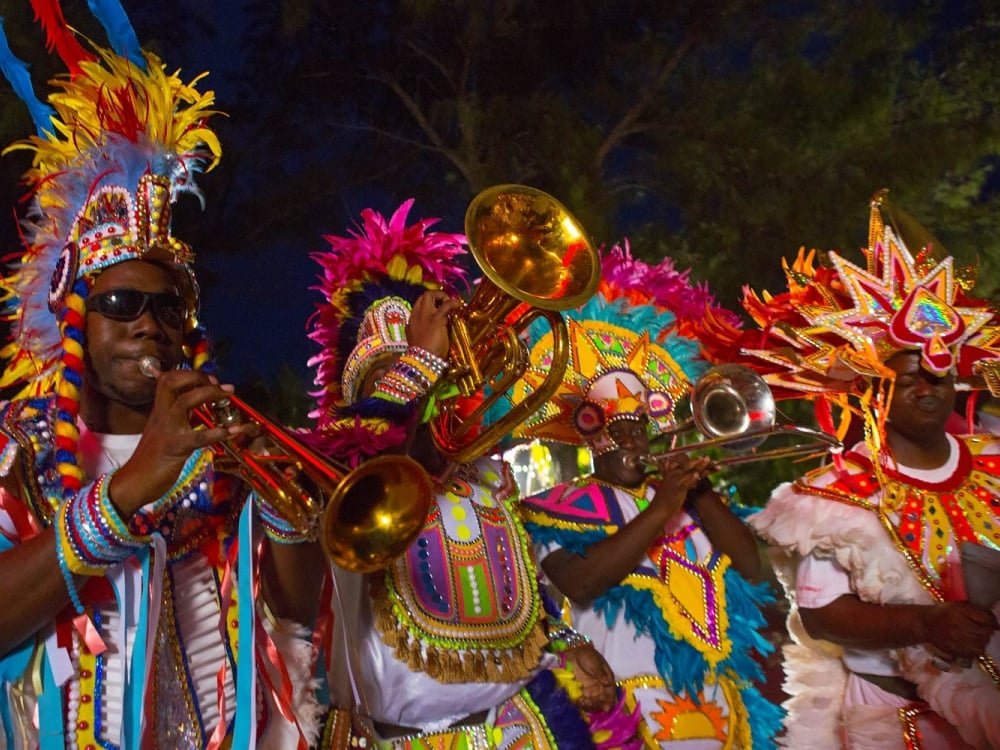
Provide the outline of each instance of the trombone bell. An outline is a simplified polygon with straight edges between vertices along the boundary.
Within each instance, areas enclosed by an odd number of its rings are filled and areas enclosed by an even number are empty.
[[[724,440],[729,450],[740,451],[752,450],[766,440],[766,432],[774,426],[776,415],[775,403],[771,392],[764,380],[749,368],[735,364],[723,364],[710,369],[697,380],[691,394],[692,419],[699,432],[710,438]]]
[[[735,453],[714,461],[718,465],[730,465],[762,460],[840,451],[843,445],[836,437],[812,428],[792,424],[776,425],[777,410],[771,389],[757,373],[743,365],[728,363],[711,368],[697,380],[691,391],[691,418],[669,432],[657,436],[657,441],[678,436],[693,427],[707,439],[637,458],[633,463],[657,464],[661,459],[674,455],[719,447]],[[799,437],[800,443],[762,450],[761,446],[772,436],[790,436]]]

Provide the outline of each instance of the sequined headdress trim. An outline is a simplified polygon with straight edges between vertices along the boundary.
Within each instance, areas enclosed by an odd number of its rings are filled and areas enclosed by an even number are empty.
[[[866,266],[857,266],[833,250],[824,256],[801,250],[793,264],[784,264],[789,290],[776,296],[745,289],[743,305],[759,328],[745,331],[728,331],[717,320],[705,323],[716,335],[703,337],[711,359],[721,361],[743,360],[761,372],[778,397],[808,397],[856,391],[873,377],[892,378],[894,373],[883,364],[892,354],[904,350],[920,352],[923,367],[938,375],[954,371],[959,388],[988,389],[1000,395],[1000,321],[991,302],[971,297],[976,275],[974,267],[956,268],[952,256],[939,258],[931,246],[922,247],[914,256],[884,217],[888,191],[877,192],[870,203],[869,246],[863,250]]]
[[[195,367],[210,367],[207,342],[197,322],[197,288],[190,265],[194,257],[188,247],[170,234],[171,205],[182,192],[199,195],[194,174],[213,167],[221,155],[218,139],[205,122],[213,113],[214,93],[197,91],[199,77],[188,83],[168,72],[155,54],[141,50],[129,21],[117,0],[91,0],[88,5],[108,34],[110,50],[87,43],[87,50],[64,20],[58,2],[32,3],[52,49],[57,50],[69,73],[51,80],[52,90],[44,103],[36,98],[27,65],[14,56],[0,27],[0,69],[28,108],[36,125],[36,134],[5,149],[31,151],[33,164],[24,177],[32,199],[23,231],[25,252],[0,284],[3,294],[1,315],[11,325],[12,339],[0,352],[6,362],[0,386],[16,397],[56,393],[58,421],[53,428],[59,448],[58,466],[66,494],[79,490],[82,473],[76,462],[80,392],[83,381],[85,300],[97,274],[111,265],[143,257],[171,267],[188,304],[185,347]]]
[[[197,292],[188,269],[194,256],[187,246],[170,232],[171,204],[184,192],[201,196],[194,181],[195,173],[214,166],[222,152],[217,138],[205,122],[213,113],[214,93],[196,90],[200,76],[189,83],[170,73],[154,54],[140,50],[127,18],[114,2],[91,3],[117,51],[95,47],[92,52],[83,48],[59,14],[39,19],[70,72],[51,81],[52,91],[44,104],[35,99],[25,65],[15,58],[4,40],[0,45],[0,66],[36,119],[37,134],[6,148],[33,152],[33,165],[24,176],[33,201],[24,230],[26,249],[15,271],[3,280],[5,317],[12,322],[15,340],[1,352],[9,360],[0,387],[23,385],[28,393],[47,392],[55,386],[64,339],[61,320],[78,281],[84,280],[88,289],[94,275],[111,265],[143,256],[174,264],[194,314]]]
[[[735,326],[735,318],[722,311],[705,287],[692,287],[687,272],[677,273],[670,258],[653,267],[632,257],[627,242],[602,254],[602,280],[597,293],[585,305],[565,315],[570,336],[570,360],[564,381],[552,399],[514,432],[514,438],[543,440],[586,446],[599,453],[612,447],[605,428],[617,420],[649,417],[657,430],[665,430],[675,422],[675,405],[708,365],[700,358],[698,342],[686,334],[692,320],[710,306]],[[546,376],[552,356],[552,332],[544,331],[531,341],[530,367],[521,389],[531,389]]]

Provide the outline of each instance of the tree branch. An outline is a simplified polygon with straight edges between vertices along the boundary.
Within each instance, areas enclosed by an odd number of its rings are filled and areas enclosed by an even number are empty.
[[[670,57],[666,59],[651,83],[635,103],[622,116],[609,131],[599,147],[595,157],[595,166],[599,174],[611,150],[631,135],[647,130],[651,125],[640,124],[640,119],[655,99],[661,92],[667,81],[675,71],[686,54],[694,44],[696,35],[688,32]]]

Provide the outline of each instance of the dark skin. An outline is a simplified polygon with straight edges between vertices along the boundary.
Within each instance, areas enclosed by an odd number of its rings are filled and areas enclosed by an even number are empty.
[[[225,397],[234,389],[201,372],[172,369],[183,360],[182,347],[183,332],[160,322],[149,308],[134,321],[115,321],[96,312],[88,312],[85,321],[85,371],[80,406],[81,417],[92,431],[115,434],[142,434],[134,454],[112,476],[108,495],[125,522],[143,506],[160,498],[175,482],[192,451],[228,440],[248,440],[256,430],[249,425],[195,429],[192,425],[192,410]],[[57,559],[54,531],[50,528],[0,555],[0,596],[8,603],[0,620],[0,653],[5,653],[50,622],[70,601]],[[261,565],[262,593],[273,613],[309,625],[315,617],[322,577],[301,575],[303,569],[324,570],[320,545],[270,545]],[[178,291],[172,272],[155,263],[135,260],[109,267],[96,278],[91,294],[124,287],[152,293]],[[138,358],[149,354],[158,358],[163,372],[156,380],[147,377],[139,371]],[[18,483],[8,476],[2,488],[16,495],[21,491]],[[86,580],[78,577],[78,587]]]
[[[462,306],[462,302],[441,291],[429,291],[420,296],[414,304],[407,326],[407,344],[420,347],[444,359],[448,356],[450,341],[447,324],[451,314]],[[606,712],[614,706],[617,699],[614,675],[606,661],[591,644],[586,644],[567,651],[567,661],[582,689],[582,696],[578,703],[583,710]],[[441,475],[449,468],[449,464],[436,448],[427,426],[414,424],[412,435],[408,442],[408,454],[422,464],[431,475]],[[374,365],[365,376],[360,396],[371,396],[377,382],[400,356],[390,355]]]
[[[882,605],[865,602],[852,594],[845,594],[823,608],[799,610],[803,624],[811,636],[854,648],[869,649],[897,648],[928,643],[946,660],[967,664],[982,654],[998,623],[993,614],[964,601],[951,601],[930,605]],[[886,426],[889,445],[896,460],[907,467],[931,469],[942,466],[950,456],[950,448],[945,429],[946,422],[954,407],[955,396],[954,379],[951,374],[938,376],[922,368],[919,352],[901,352],[887,360],[886,364],[897,373]]]
[[[557,587],[579,606],[586,606],[618,584],[647,559],[647,550],[662,536],[665,527],[689,499],[702,520],[705,532],[715,549],[729,556],[733,568],[752,581],[760,575],[760,557],[752,532],[725,504],[714,490],[693,490],[713,467],[709,458],[678,454],[657,460],[658,486],[648,506],[614,534],[587,547],[585,556],[561,548],[542,560],[542,567]],[[618,420],[607,428],[619,448],[594,457],[594,477],[603,482],[629,489],[640,488],[647,478],[646,466],[637,458],[649,453],[648,429],[645,421]]]

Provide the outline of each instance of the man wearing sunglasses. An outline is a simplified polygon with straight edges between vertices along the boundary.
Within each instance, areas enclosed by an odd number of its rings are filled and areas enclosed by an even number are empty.
[[[316,655],[311,640],[326,565],[310,533],[294,528],[215,461],[214,449],[227,440],[239,444],[254,437],[251,425],[196,427],[191,412],[225,398],[233,389],[214,378],[205,335],[198,322],[191,249],[170,235],[171,200],[195,188],[191,176],[219,157],[216,138],[205,124],[212,93],[192,97],[193,87],[163,73],[163,65],[150,54],[147,67],[102,50],[61,87],[74,89],[69,98],[48,97],[56,113],[39,125],[39,137],[18,145],[34,152],[35,169],[28,175],[37,209],[26,224],[23,262],[2,281],[5,313],[14,325],[0,386],[12,399],[0,406],[0,718],[9,747],[223,748],[302,748],[316,744],[320,710],[312,686]],[[120,112],[146,112],[147,123],[124,122]]]

